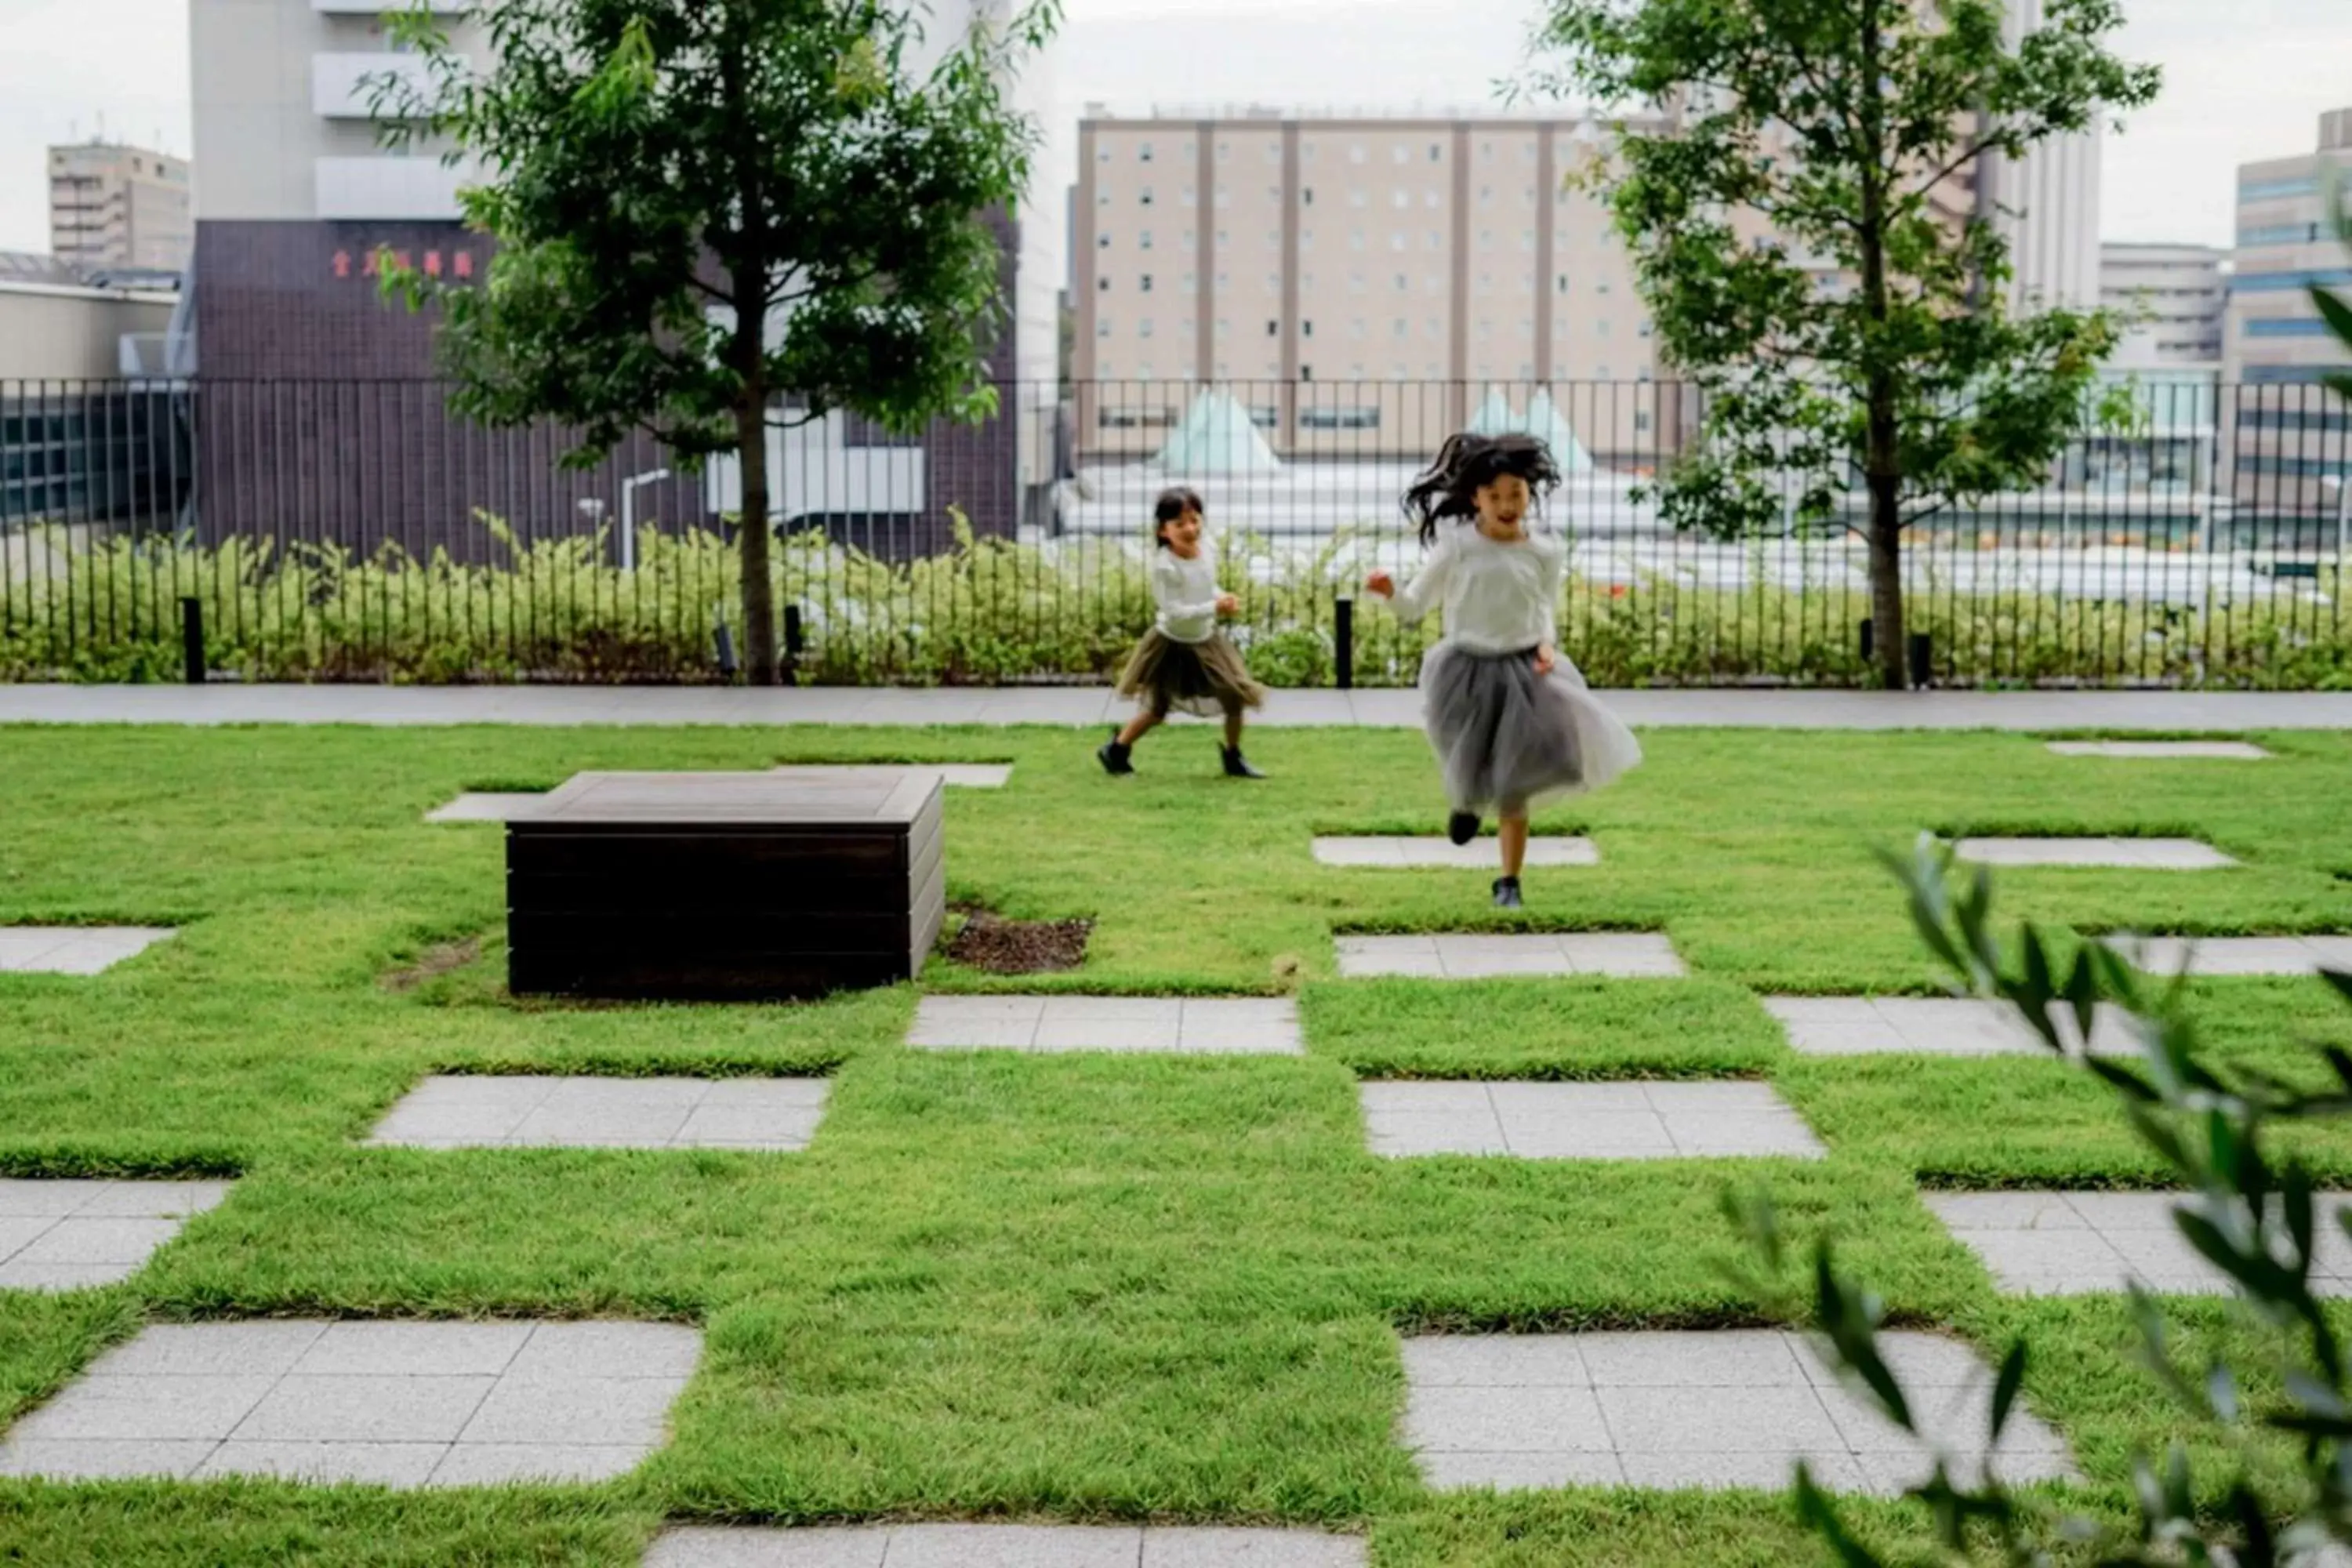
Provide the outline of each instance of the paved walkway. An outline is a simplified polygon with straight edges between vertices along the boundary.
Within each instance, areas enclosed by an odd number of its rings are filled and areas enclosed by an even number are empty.
[[[1129,708],[1103,687],[949,689],[590,687],[178,686],[26,685],[0,685],[0,723],[344,723],[379,725],[516,724],[520,725],[975,724],[1099,725],[1125,716]],[[1602,693],[1622,716],[1635,726],[1878,730],[1916,729],[2218,731],[2352,729],[2352,693],[2128,691],[1926,692],[1660,689]],[[1412,727],[1419,723],[1417,694],[1408,689],[1341,690],[1277,690],[1256,722],[1271,725]]]

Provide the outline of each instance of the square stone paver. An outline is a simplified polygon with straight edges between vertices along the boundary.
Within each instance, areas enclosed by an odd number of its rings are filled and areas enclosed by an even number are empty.
[[[922,997],[906,1043],[919,1049],[1009,1049],[1042,1052],[1095,1051],[1196,1054],[1302,1054],[1304,1049],[1295,1004],[1288,998],[1195,998],[1055,995],[931,996]]]
[[[1367,1557],[1363,1539],[1306,1530],[1193,1527],[1044,1526],[989,1523],[770,1528],[687,1526],[663,1531],[644,1559],[644,1568],[1362,1568]]]
[[[2184,972],[2205,977],[2310,975],[2324,968],[2352,971],[2352,935],[2272,936],[2146,937],[2110,936],[2104,941],[2143,971],[2161,977]]]
[[[516,1479],[598,1480],[626,1472],[663,1440],[665,1415],[699,1359],[700,1334],[680,1325],[611,1322],[263,1321],[152,1326],[98,1359],[82,1377],[16,1423],[0,1440],[0,1473],[70,1479],[105,1477],[269,1475],[315,1481],[358,1480],[398,1488],[486,1484]]]
[[[1393,1157],[1442,1154],[1499,1154],[1535,1159],[1758,1156],[1823,1157],[1827,1152],[1804,1122],[1767,1084],[1738,1081],[1655,1082],[1391,1081],[1362,1083],[1360,1088],[1371,1152]]]
[[[1772,996],[1762,998],[1765,1007],[1781,1023],[1793,1050],[1809,1055],[1911,1054],[1963,1057],[2051,1054],[2040,1037],[2006,1005],[1964,998]],[[2116,1055],[2137,1049],[2127,1014],[2103,1003],[2095,1016],[2089,1049],[2096,1055]],[[2083,1045],[2070,1011],[2060,1017],[2060,1027],[2074,1054],[2081,1055]]]
[[[2244,742],[2211,741],[2101,741],[2094,742],[2049,742],[2047,749],[2057,755],[2142,760],[2188,759],[2260,761],[2268,759],[2271,754],[2262,747]]]
[[[1454,868],[1494,871],[1498,865],[1496,841],[1479,837],[1458,847],[1444,837],[1318,836],[1312,840],[1313,857],[1318,862],[1330,866],[1383,868]],[[1600,862],[1597,847],[1589,837],[1530,837],[1525,864],[1530,868],[1593,866]]]
[[[805,1150],[823,1118],[830,1083],[822,1078],[645,1079],[444,1075],[428,1078],[395,1104],[367,1139],[373,1144],[437,1148],[586,1146],[657,1149],[709,1148],[781,1151]]]
[[[0,927],[0,973],[17,973],[95,975],[175,934],[169,927]]]
[[[1677,977],[1686,973],[1666,936],[1656,932],[1588,931],[1528,934],[1458,934],[1339,936],[1337,940],[1338,964],[1342,977],[1392,975],[1460,979],[1517,975],[1596,974],[1621,977]]]
[[[226,1196],[230,1184],[225,1181],[0,1180],[0,1289],[58,1290],[113,1284],[134,1275],[156,1249],[177,1234],[190,1216],[216,1206]]]
[[[1788,1487],[1801,1458],[1825,1488],[1885,1495],[1927,1477],[1928,1452],[1842,1384],[1801,1337],[1780,1330],[1411,1337],[1402,1342],[1408,1393],[1403,1437],[1432,1486],[1513,1488],[1622,1484],[1653,1488]],[[1992,1373],[1967,1346],[1929,1333],[1885,1331],[1878,1340],[1930,1432],[1952,1445],[1960,1466],[1982,1468]],[[2043,1424],[2020,1408],[1993,1461],[2005,1479],[2021,1480],[2072,1474],[2063,1443]]]
[[[2091,868],[2178,870],[2212,869],[2236,866],[2239,862],[2199,840],[2173,837],[1969,837],[1958,840],[1954,850],[1961,861],[1997,867]]]
[[[2225,1294],[2235,1289],[2226,1276],[2201,1258],[2180,1235],[2171,1215],[2178,1194],[2160,1193],[2018,1191],[1927,1194],[1925,1200],[1955,1237],[1979,1256],[2003,1291],[2032,1296],[2123,1291],[2133,1279],[2152,1291],[2179,1294]],[[2326,1194],[2315,1226],[2313,1282],[2315,1295],[2352,1297],[2352,1247],[2336,1216],[2352,1194]]]
[[[529,816],[547,799],[547,792],[467,792],[426,814],[425,821],[435,823],[501,823]]]
[[[894,773],[928,773],[938,776],[945,788],[1002,789],[1009,784],[1013,763],[925,763],[851,765],[858,771],[885,771]],[[814,764],[785,764],[773,771],[803,773],[814,771]]]

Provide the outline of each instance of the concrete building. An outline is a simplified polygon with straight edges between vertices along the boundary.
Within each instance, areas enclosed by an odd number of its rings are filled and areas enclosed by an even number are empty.
[[[1591,452],[1633,467],[1658,449],[1666,409],[1614,384],[1654,383],[1659,370],[1649,321],[1601,198],[1565,181],[1607,134],[1591,118],[1290,115],[1272,110],[1160,110],[1143,118],[1118,118],[1095,106],[1081,122],[1073,246],[1079,450],[1094,455],[1139,455],[1158,448],[1205,384],[1231,391],[1282,456],[1423,456],[1494,390],[1518,405],[1547,391]]]
[[[189,162],[153,150],[95,140],[47,148],[50,202],[51,250],[59,260],[84,268],[123,268],[177,272],[187,268],[193,239]]]
[[[2101,247],[2098,304],[2131,319],[2112,363],[2118,369],[2218,368],[2221,363],[2229,252],[2195,245],[2108,243]]]
[[[192,0],[196,190],[193,310],[205,409],[205,528],[362,533],[472,552],[488,548],[473,510],[488,510],[530,533],[574,532],[581,515],[635,516],[698,522],[730,503],[726,467],[635,484],[669,463],[648,439],[627,442],[600,470],[574,471],[555,466],[569,441],[555,431],[486,433],[450,416],[434,383],[433,321],[386,306],[378,297],[371,258],[386,247],[432,275],[462,280],[485,275],[492,242],[459,226],[457,192],[475,171],[442,163],[437,148],[385,149],[367,82],[387,72],[419,79],[418,57],[396,49],[384,17],[408,0]],[[984,531],[1010,531],[1050,482],[1051,421],[1007,392],[1007,416],[976,428],[942,428],[913,446],[919,475],[907,489],[908,445],[844,419],[825,426],[835,447],[806,492],[786,494],[787,512],[831,526],[863,517],[866,542],[894,551],[944,536],[946,507],[960,505]],[[1018,326],[999,343],[991,368],[1008,384],[1034,363],[1051,375],[1056,268],[1024,266],[1023,224],[997,216]],[[1003,0],[972,0],[974,20],[1001,13]],[[462,0],[429,0],[433,10],[455,20]],[[874,516],[884,490],[898,499],[886,519]],[[867,486],[861,476],[887,468],[892,479]]]
[[[2049,309],[2090,310],[2100,299],[2101,135],[2096,121],[2084,132],[2045,140],[2014,163],[1995,153],[1981,159],[1975,186],[1979,213],[1993,220],[2008,240],[2012,274],[2008,301],[2012,311]],[[2004,12],[2003,40],[2011,51],[2045,21],[2045,0],[2011,0]]]
[[[2352,258],[2336,234],[2326,205],[2339,182],[2352,181],[2352,108],[2323,114],[2315,151],[2241,165],[2237,180],[2237,247],[2226,317],[2223,380],[2242,389],[2233,402],[2236,500],[2243,506],[2292,518],[2327,519],[2344,508],[2352,462],[2344,403],[2318,382],[2329,372],[2352,370],[2352,354],[2330,333],[2309,299],[2309,287],[2352,288]]]

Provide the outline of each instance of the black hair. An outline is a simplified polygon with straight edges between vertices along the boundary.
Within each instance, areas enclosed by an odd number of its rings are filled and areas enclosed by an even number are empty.
[[[1161,548],[1168,547],[1163,526],[1181,519],[1187,510],[1205,515],[1205,506],[1198,492],[1188,487],[1174,487],[1164,490],[1157,497],[1154,505],[1155,542]]]
[[[1540,497],[1557,488],[1563,476],[1547,443],[1528,433],[1507,433],[1490,436],[1464,432],[1448,438],[1429,468],[1416,479],[1402,499],[1402,509],[1417,524],[1421,541],[1425,547],[1433,542],[1439,519],[1473,517],[1476,514],[1475,491],[1502,477],[1515,474]]]

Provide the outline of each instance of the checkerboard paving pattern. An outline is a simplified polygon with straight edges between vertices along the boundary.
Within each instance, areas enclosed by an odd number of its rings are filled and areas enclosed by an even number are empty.
[[[82,976],[97,975],[176,933],[173,929],[137,927],[0,927],[0,973],[47,973]]]
[[[1528,1082],[1405,1081],[1364,1083],[1360,1087],[1370,1150],[1392,1157],[1445,1154],[1507,1155],[1534,1159],[1632,1159],[1755,1156],[1824,1157],[1826,1151],[1802,1121],[1767,1084],[1751,1082]]]
[[[1958,860],[1989,866],[2016,868],[2100,868],[2188,871],[2221,868],[2240,864],[2235,859],[2198,840],[2163,837],[1969,837],[1958,840],[1954,850]]]
[[[1296,1005],[1289,998],[1190,998],[1054,995],[933,996],[921,997],[907,1044],[920,1049],[1008,1049],[1036,1052],[1098,1051],[1129,1053],[1300,1055],[1304,1048]]]
[[[1337,939],[1339,968],[1342,977],[1400,975],[1425,978],[1465,979],[1522,975],[1591,974],[1622,977],[1669,977],[1685,974],[1685,968],[1664,935],[1648,932],[1591,931],[1529,934],[1344,935]]]
[[[225,1181],[142,1181],[0,1179],[0,1289],[61,1290],[110,1285],[130,1278],[194,1215],[220,1205],[232,1184]]]
[[[406,1487],[488,1485],[513,1479],[600,1481],[630,1470],[663,1441],[667,1413],[699,1359],[699,1332],[676,1325],[627,1322],[254,1321],[152,1326],[95,1362],[85,1375],[15,1424],[0,1445],[0,1473],[71,1479],[139,1476],[197,1479],[243,1474]]]
[[[1669,1488],[1786,1488],[1799,1458],[1808,1461],[1819,1485],[1839,1490],[1890,1495],[1926,1477],[1932,1462],[1917,1442],[1840,1384],[1831,1369],[1801,1337],[1782,1331],[1704,1331],[1540,1335],[1428,1336],[1403,1341],[1408,1392],[1403,1436],[1431,1486],[1511,1489],[1582,1484]],[[1980,1445],[1955,1456],[1961,1466],[1981,1469],[1992,1373],[1968,1345],[1933,1334],[1890,1331],[1878,1342],[1929,1431]],[[2015,1411],[1993,1465],[2004,1479],[2021,1481],[2071,1474],[2063,1442],[2028,1411]]]
[[[1453,868],[1496,872],[1499,868],[1497,845],[1493,839],[1478,838],[1461,846],[1444,837],[1318,837],[1311,841],[1314,858],[1324,865],[1356,868]],[[1590,867],[1600,863],[1598,848],[1588,837],[1530,837],[1524,863],[1528,868]]]
[[[2147,973],[2165,977],[2183,972],[2207,977],[2310,975],[2323,968],[2352,971],[2352,935],[2214,937],[2109,937],[2106,943]]]
[[[428,1078],[394,1106],[367,1140],[370,1143],[439,1149],[555,1146],[663,1149],[709,1148],[797,1152],[808,1146],[823,1116],[831,1086],[822,1078],[589,1078],[446,1075]]]
[[[644,1568],[1361,1568],[1368,1559],[1362,1538],[1306,1530],[1181,1527],[1057,1526],[945,1523],[799,1528],[681,1527],[662,1532],[646,1557]]]
[[[2181,1236],[2171,1216],[2179,1194],[2162,1193],[2011,1191],[1990,1193],[1929,1193],[1925,1201],[1956,1237],[1979,1256],[2004,1292],[2037,1296],[2123,1291],[2134,1279],[2156,1293],[2222,1294],[2234,1289],[2226,1277],[2197,1253]],[[2314,1291],[2322,1296],[2352,1297],[2352,1247],[2336,1217],[2352,1194],[2334,1194],[2318,1205],[2314,1241]]]
[[[1761,1001],[1782,1026],[1792,1048],[1801,1054],[1824,1056],[1904,1054],[1968,1057],[2011,1055],[2051,1056],[2047,1044],[2007,1005],[1961,998],[1769,996]],[[2094,1054],[2116,1055],[2137,1049],[2126,1015],[2104,1004],[2095,1014],[2088,1047]],[[2072,1054],[2081,1055],[2084,1043],[2070,1012],[2056,1020]]]

